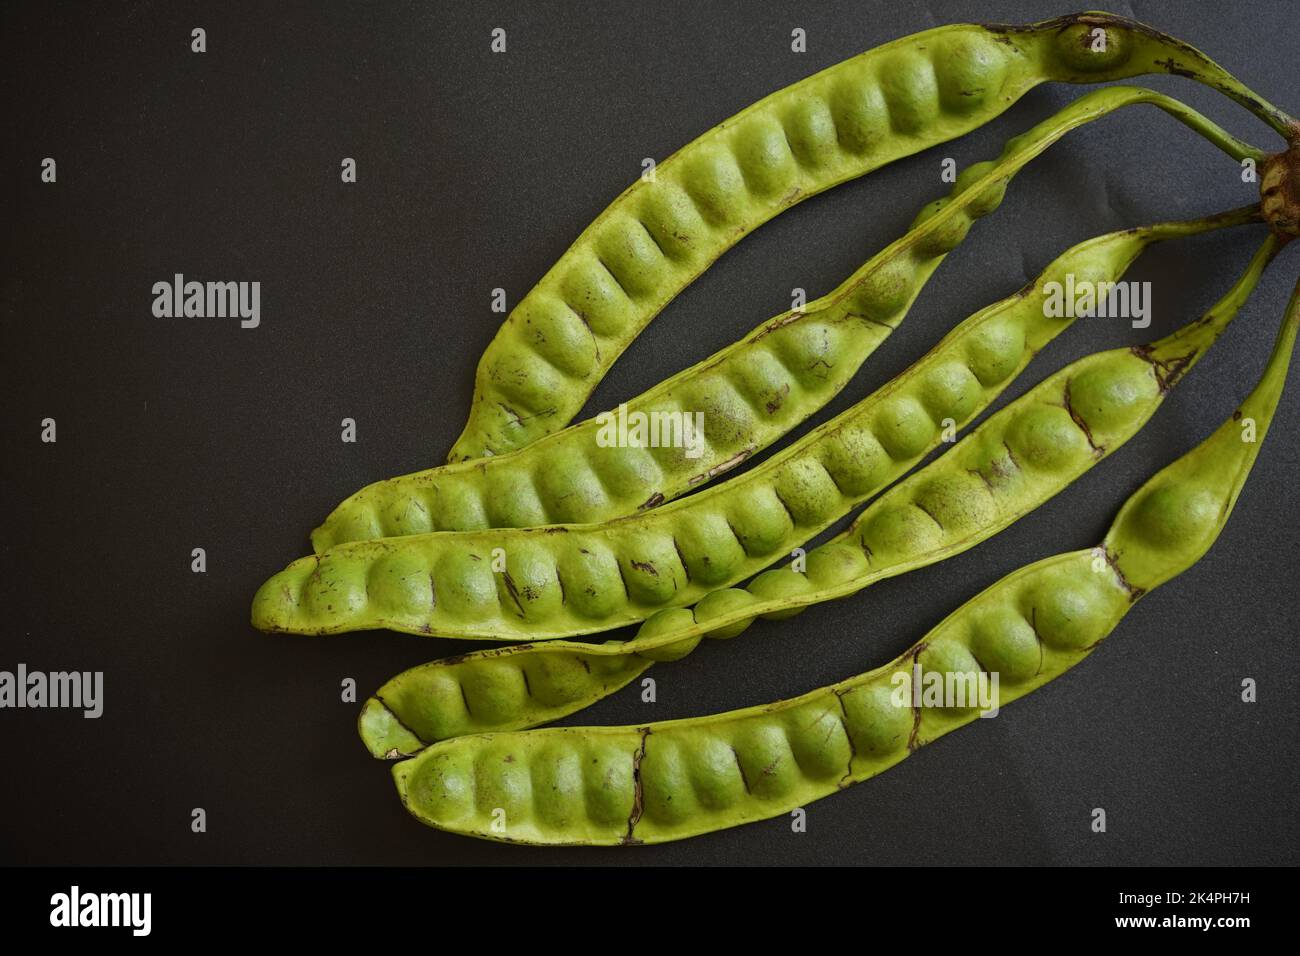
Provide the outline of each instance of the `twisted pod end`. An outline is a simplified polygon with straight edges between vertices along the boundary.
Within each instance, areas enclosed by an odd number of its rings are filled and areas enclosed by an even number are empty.
[[[358,718],[358,731],[368,751],[377,759],[393,760],[412,755],[427,745],[402,724],[396,716],[380,699],[372,697],[366,701]]]
[[[1286,151],[1270,156],[1263,165],[1260,180],[1261,206],[1263,217],[1274,233],[1287,239],[1300,235],[1300,125],[1290,138],[1290,146]]]

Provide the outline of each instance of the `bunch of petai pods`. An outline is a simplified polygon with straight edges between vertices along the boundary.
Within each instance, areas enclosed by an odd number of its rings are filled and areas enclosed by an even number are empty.
[[[997,706],[1032,691],[1089,655],[1141,596],[1193,565],[1224,529],[1279,401],[1300,320],[1299,285],[1260,381],[1233,417],[1200,446],[1157,474],[1125,503],[1101,545],[1028,564],[965,604],[891,664],[791,700],[724,714],[640,726],[539,728],[615,692],[656,663],[682,660],[704,639],[733,639],[759,617],[775,620],[968,550],[1052,498],[1135,435],[1228,328],[1275,257],[1300,231],[1300,125],[1190,45],[1134,21],[1095,11],[1024,26],[953,24],[891,42],[770,95],[679,150],[610,204],[515,307],[480,361],[469,421],[444,465],[369,485],[342,502],[311,535],[314,552],[267,580],[253,600],[252,623],[261,630],[318,635],[381,627],[421,635],[517,642],[417,666],[391,679],[362,706],[359,733],[373,756],[390,760],[403,805],[424,824],[506,843],[609,845],[665,842],[778,815],[890,768],[918,747],[978,716],[975,699],[927,698],[924,686],[976,686],[991,678]],[[671,422],[702,412],[703,429],[664,444],[602,442],[603,418],[569,424],[618,355],[669,301],[746,233],[806,197],[980,127],[1042,82],[1095,83],[1159,72],[1186,77],[1221,91],[1285,138],[1285,149],[1270,154],[1238,139],[1174,98],[1135,87],[1103,86],[1007,143],[1000,156],[964,169],[949,194],[925,206],[909,229],[822,298],[763,322],[745,337],[626,403],[629,411]],[[740,476],[703,487],[766,449],[833,399],[909,312],[924,286],[979,220],[995,212],[1018,171],[1071,130],[1132,105],[1154,106],[1258,174],[1260,197],[1241,209],[1103,234],[1064,251],[1030,285],[966,318],[898,377]],[[1149,345],[1098,352],[1057,371],[956,440],[1074,320],[1045,307],[1054,284],[1114,284],[1150,245],[1224,228],[1264,225],[1266,230],[1243,274],[1208,312]],[[848,529],[805,553],[801,547],[863,503]],[[572,639],[639,623],[634,638],[593,643]]]

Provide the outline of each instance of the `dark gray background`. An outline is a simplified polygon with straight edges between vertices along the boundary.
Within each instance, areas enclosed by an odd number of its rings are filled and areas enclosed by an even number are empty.
[[[958,19],[1026,22],[1073,11],[1066,2],[823,2],[795,5],[730,2],[299,5],[153,3],[88,13],[1,6],[5,103],[3,532],[0,536],[0,668],[104,670],[107,710],[97,722],[59,711],[1,711],[0,861],[54,863],[868,863],[1273,864],[1297,862],[1296,521],[1300,385],[1294,384],[1228,529],[1201,564],[1142,602],[1098,654],[1039,693],[926,749],[883,776],[809,807],[807,834],[793,834],[783,818],[673,845],[617,851],[524,849],[483,843],[422,828],[399,807],[387,771],[362,751],[339,681],[355,677],[363,696],[405,666],[466,649],[459,643],[378,632],[323,639],[257,635],[246,622],[251,594],[265,577],[308,549],[307,533],[339,500],[366,482],[440,462],[465,421],[476,361],[500,323],[487,307],[493,286],[517,300],[651,156],[661,158],[757,98],[885,40]],[[707,644],[683,664],[656,668],[659,703],[644,706],[630,689],[573,719],[576,723],[647,722],[766,702],[879,665],[996,578],[1033,559],[1098,542],[1123,497],[1222,422],[1258,377],[1298,268],[1295,248],[1285,251],[1231,331],[1137,438],[1054,501],[975,551],[723,644]],[[964,315],[1012,292],[1070,244],[1107,230],[1234,207],[1254,200],[1230,160],[1161,113],[1140,107],[1074,132],[1018,176],[1003,208],[947,260],[898,331],[828,410],[839,412],[906,367]],[[747,238],[665,311],[599,387],[588,414],[640,392],[786,308],[792,286],[821,295],[903,230],[923,203],[944,193],[939,161],[977,162],[1081,92],[1049,86],[981,130],[805,202]],[[1262,236],[1257,227],[1156,248],[1129,275],[1155,283],[1156,319],[1147,331],[1082,321],[1035,362],[1008,398],[1078,355],[1162,335],[1196,316],[1231,284]],[[1264,95],[1294,110],[1298,12],[1292,1],[1115,3],[1113,7],[1200,45]],[[151,285],[172,275],[262,282],[262,324],[153,318]],[[1277,137],[1238,107],[1189,81],[1156,76],[1137,81],[1178,95],[1257,144],[1276,149]],[[42,157],[58,159],[58,185],[38,182]],[[489,31],[508,29],[509,53],[489,54]],[[1259,680],[1259,704],[1239,702],[1242,677]],[[189,53],[191,27],[208,29],[208,53]],[[342,157],[358,159],[359,183],[339,183]],[[190,573],[190,548],[207,548],[209,573]],[[58,419],[58,444],[38,441],[43,417]],[[358,444],[339,442],[342,417],[358,420]],[[792,27],[807,29],[808,53],[788,52]],[[189,832],[191,807],[207,809],[208,833]],[[1089,832],[1092,808],[1106,808],[1109,833]]]

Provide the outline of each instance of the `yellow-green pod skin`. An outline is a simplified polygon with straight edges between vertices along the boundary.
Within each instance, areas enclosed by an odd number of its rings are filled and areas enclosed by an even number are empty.
[[[951,196],[927,205],[905,236],[881,250],[829,295],[765,322],[743,339],[615,409],[541,439],[518,451],[416,472],[369,485],[342,502],[311,535],[316,553],[345,542],[445,531],[601,522],[658,506],[700,486],[746,461],[829,401],[900,322],[948,252],[965,238],[973,222],[998,207],[1009,179],[1031,158],[1070,128],[1118,107],[1146,101],[1167,109],[1172,101],[1122,88],[1095,95],[1024,136],[996,162],[974,164],[961,172]],[[706,424],[688,453],[626,445],[628,421],[677,421],[701,412]],[[1190,112],[1175,109],[1175,115],[1204,132],[1235,156],[1243,147]]]
[[[640,178],[604,210],[511,312],[479,362],[469,421],[449,456],[450,462],[509,453],[567,425],[620,353],[671,299],[744,235],[804,198],[982,126],[1042,82],[1097,83],[1152,73],[1174,73],[1214,86],[1285,133],[1291,119],[1258,97],[1200,51],[1142,24],[1105,13],[1088,13],[1022,26],[963,24],[943,26],[894,41],[829,68],[757,102],[657,164],[654,176]]]
[[[598,523],[658,507],[725,474],[774,442],[837,396],[865,361],[901,323],[947,254],[966,237],[974,220],[993,211],[999,202],[982,202],[973,194],[957,202],[950,196],[928,204],[905,235],[881,250],[828,295],[762,323],[745,337],[615,409],[549,435],[514,452],[432,468],[367,485],[340,504],[311,535],[316,553],[347,542],[437,532],[557,524]],[[623,440],[637,421],[675,423],[700,411],[706,428],[694,434],[688,451],[630,446]]]
[[[999,394],[1006,381],[983,381],[968,365],[979,356],[974,350],[954,364],[896,381],[736,480],[651,511],[600,525],[573,525],[425,534],[347,543],[296,562],[266,582],[255,596],[251,619],[260,630],[315,634],[384,628],[418,634],[497,640],[551,639],[606,630],[642,620],[662,607],[693,604],[713,589],[745,579],[828,526],[879,488],[906,472],[941,441],[949,422],[961,426]],[[1130,104],[1153,104],[1206,136],[1236,157],[1250,149],[1178,101],[1140,88],[1112,87],[1087,94],[1020,138],[911,235],[922,235],[951,211],[982,203],[1022,166],[1071,129]],[[566,580],[574,553],[604,556],[580,567],[580,581]],[[520,488],[503,502],[537,501]],[[835,443],[852,445],[853,455],[835,456]],[[818,369],[827,359],[819,353],[804,368]],[[863,454],[869,459],[866,481],[860,469]],[[682,448],[659,449],[662,454],[682,453]]]
[[[988,419],[946,453],[875,500],[846,531],[808,553],[806,574],[783,568],[765,573],[749,585],[758,600],[701,622],[681,608],[653,618],[633,641],[595,646],[567,641],[491,651],[493,667],[531,668],[536,657],[559,661],[579,657],[586,667],[591,657],[619,659],[629,681],[657,659],[660,647],[674,647],[673,660],[690,651],[702,636],[727,626],[852,594],[876,582],[970,549],[1056,494],[1134,434],[1159,406],[1167,392],[1194,365],[1230,323],[1280,244],[1270,237],[1232,290],[1206,315],[1148,347],[1113,350],[1086,357],[1056,373]],[[1139,247],[1126,244],[1152,238],[1148,229],[1093,239],[1063,256],[1039,278],[1040,290],[1059,269],[1102,278],[1111,269],[1118,276]],[[986,358],[992,353],[987,341],[1006,343],[1020,337],[1005,334],[1004,323],[1019,311],[993,308],[970,320],[935,350],[945,356],[953,350]],[[428,700],[443,685],[471,680],[484,657],[474,653],[448,662],[433,661],[400,675],[413,702]],[[556,708],[521,699],[519,708],[505,713],[499,731],[534,726],[574,712],[613,691],[603,679],[591,679],[585,693],[575,686],[572,701]],[[428,716],[399,710],[393,718],[427,744],[444,736],[425,736],[413,721]],[[362,736],[373,755],[391,755],[395,744],[362,728]],[[1042,317],[1041,298],[1019,296],[1025,315]],[[1082,264],[1088,253],[1097,254],[1091,269]],[[1154,509],[1157,517],[1171,508]]]
[[[403,804],[421,823],[483,839],[539,845],[618,845],[667,842],[786,814],[892,767],[925,743],[980,716],[979,707],[928,707],[913,703],[914,666],[930,646],[947,645],[946,660],[970,660],[971,616],[991,609],[1016,608],[1049,577],[1093,574],[1091,551],[1051,558],[1006,578],[944,621],[919,644],[885,667],[789,701],[718,715],[623,728],[567,727],[458,737],[437,743],[394,765],[393,772]],[[514,768],[547,767],[563,759],[578,767],[591,766],[595,752],[611,753],[615,772],[585,773],[580,783],[562,793],[533,787],[526,798],[506,805]],[[1036,647],[1031,676],[1000,684],[992,706],[1001,706],[1046,682],[1089,654],[1092,648]],[[1112,573],[1095,611],[1099,625],[1109,630],[1130,605],[1129,593]],[[622,807],[625,815],[597,822],[587,808],[592,805]],[[610,779],[618,780],[617,792],[609,794]]]
[[[1047,558],[1010,574],[958,609],[904,654],[883,667],[787,701],[720,714],[625,728],[569,727],[460,737],[433,745],[392,768],[401,799],[417,820],[438,828],[478,838],[543,845],[620,845],[667,842],[783,815],[888,769],[917,749],[1039,688],[1092,653],[1142,595],[1192,566],[1221,534],[1250,471],[1280,397],[1300,321],[1299,286],[1262,379],[1238,411],[1203,444],[1157,474],[1124,504],[1102,546]],[[1254,441],[1243,441],[1245,420],[1255,421]]]
[[[1262,378],[1236,412],[1202,445],[1165,468],[1131,496],[1120,511],[1103,544],[1108,559],[1129,588],[1136,592],[1146,592],[1173,578],[1199,559],[1210,547],[1226,523],[1258,455],[1283,391],[1300,322],[1300,283],[1291,300]]]

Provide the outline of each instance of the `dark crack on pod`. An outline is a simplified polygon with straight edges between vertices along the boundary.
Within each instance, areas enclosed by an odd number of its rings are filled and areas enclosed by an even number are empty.
[[[640,744],[637,750],[633,755],[633,803],[628,819],[626,833],[620,842],[624,845],[632,845],[642,842],[634,838],[634,831],[641,818],[644,811],[644,798],[643,783],[641,775],[641,766],[645,755],[648,738],[651,732],[648,727],[639,728]]]

